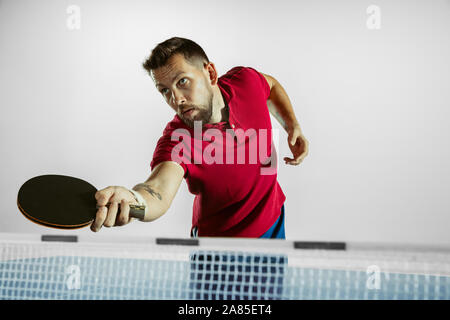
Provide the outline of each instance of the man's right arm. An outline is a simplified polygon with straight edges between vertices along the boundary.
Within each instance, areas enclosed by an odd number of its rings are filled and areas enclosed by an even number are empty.
[[[164,161],[159,164],[153,169],[149,178],[143,183],[138,184],[132,189],[142,195],[146,202],[147,206],[146,215],[142,221],[146,222],[155,220],[165,214],[169,208],[180,186],[184,176],[184,170],[180,164],[172,161]]]
[[[140,194],[146,202],[146,213],[143,221],[152,221],[158,218],[167,212],[180,186],[184,176],[184,170],[180,164],[170,161],[164,161],[154,167],[150,176],[145,182],[137,185],[132,189]],[[117,186],[110,186],[96,192],[95,197],[99,207],[94,220],[91,226],[91,231],[98,232],[103,226],[108,227],[127,225],[131,220],[129,216],[129,204],[138,204],[131,191],[125,187]],[[118,214],[120,205],[120,214]]]

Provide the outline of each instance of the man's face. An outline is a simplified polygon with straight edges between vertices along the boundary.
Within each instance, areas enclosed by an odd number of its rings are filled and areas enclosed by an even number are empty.
[[[177,54],[172,57],[165,66],[152,70],[151,75],[155,83],[157,89],[163,96],[166,101],[169,105],[189,127],[194,127],[194,121],[202,121],[202,125],[208,123],[211,119],[213,108],[213,92],[206,67],[201,70],[187,62],[182,54]]]

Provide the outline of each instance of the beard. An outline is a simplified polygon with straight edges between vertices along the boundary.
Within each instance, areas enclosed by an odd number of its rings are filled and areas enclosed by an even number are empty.
[[[213,97],[212,93],[211,93],[206,104],[207,105],[191,106],[190,107],[194,108],[195,112],[196,112],[195,116],[190,117],[190,116],[185,117],[183,114],[179,115],[182,120],[188,127],[193,128],[194,128],[194,122],[197,121],[201,121],[202,125],[202,126],[206,124],[211,120],[213,108]]]

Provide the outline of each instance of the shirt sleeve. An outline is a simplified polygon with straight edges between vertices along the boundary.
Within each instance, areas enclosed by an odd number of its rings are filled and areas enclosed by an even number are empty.
[[[247,67],[248,72],[253,80],[257,83],[261,90],[266,100],[269,98],[270,94],[270,87],[267,81],[264,76],[260,74],[257,70],[251,67]]]

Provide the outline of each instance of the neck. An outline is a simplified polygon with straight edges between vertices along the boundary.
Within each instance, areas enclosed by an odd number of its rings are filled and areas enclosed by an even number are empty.
[[[211,123],[225,122],[228,121],[228,109],[226,106],[224,99],[220,90],[218,86],[217,85],[214,89],[213,108],[213,113],[211,119]]]

